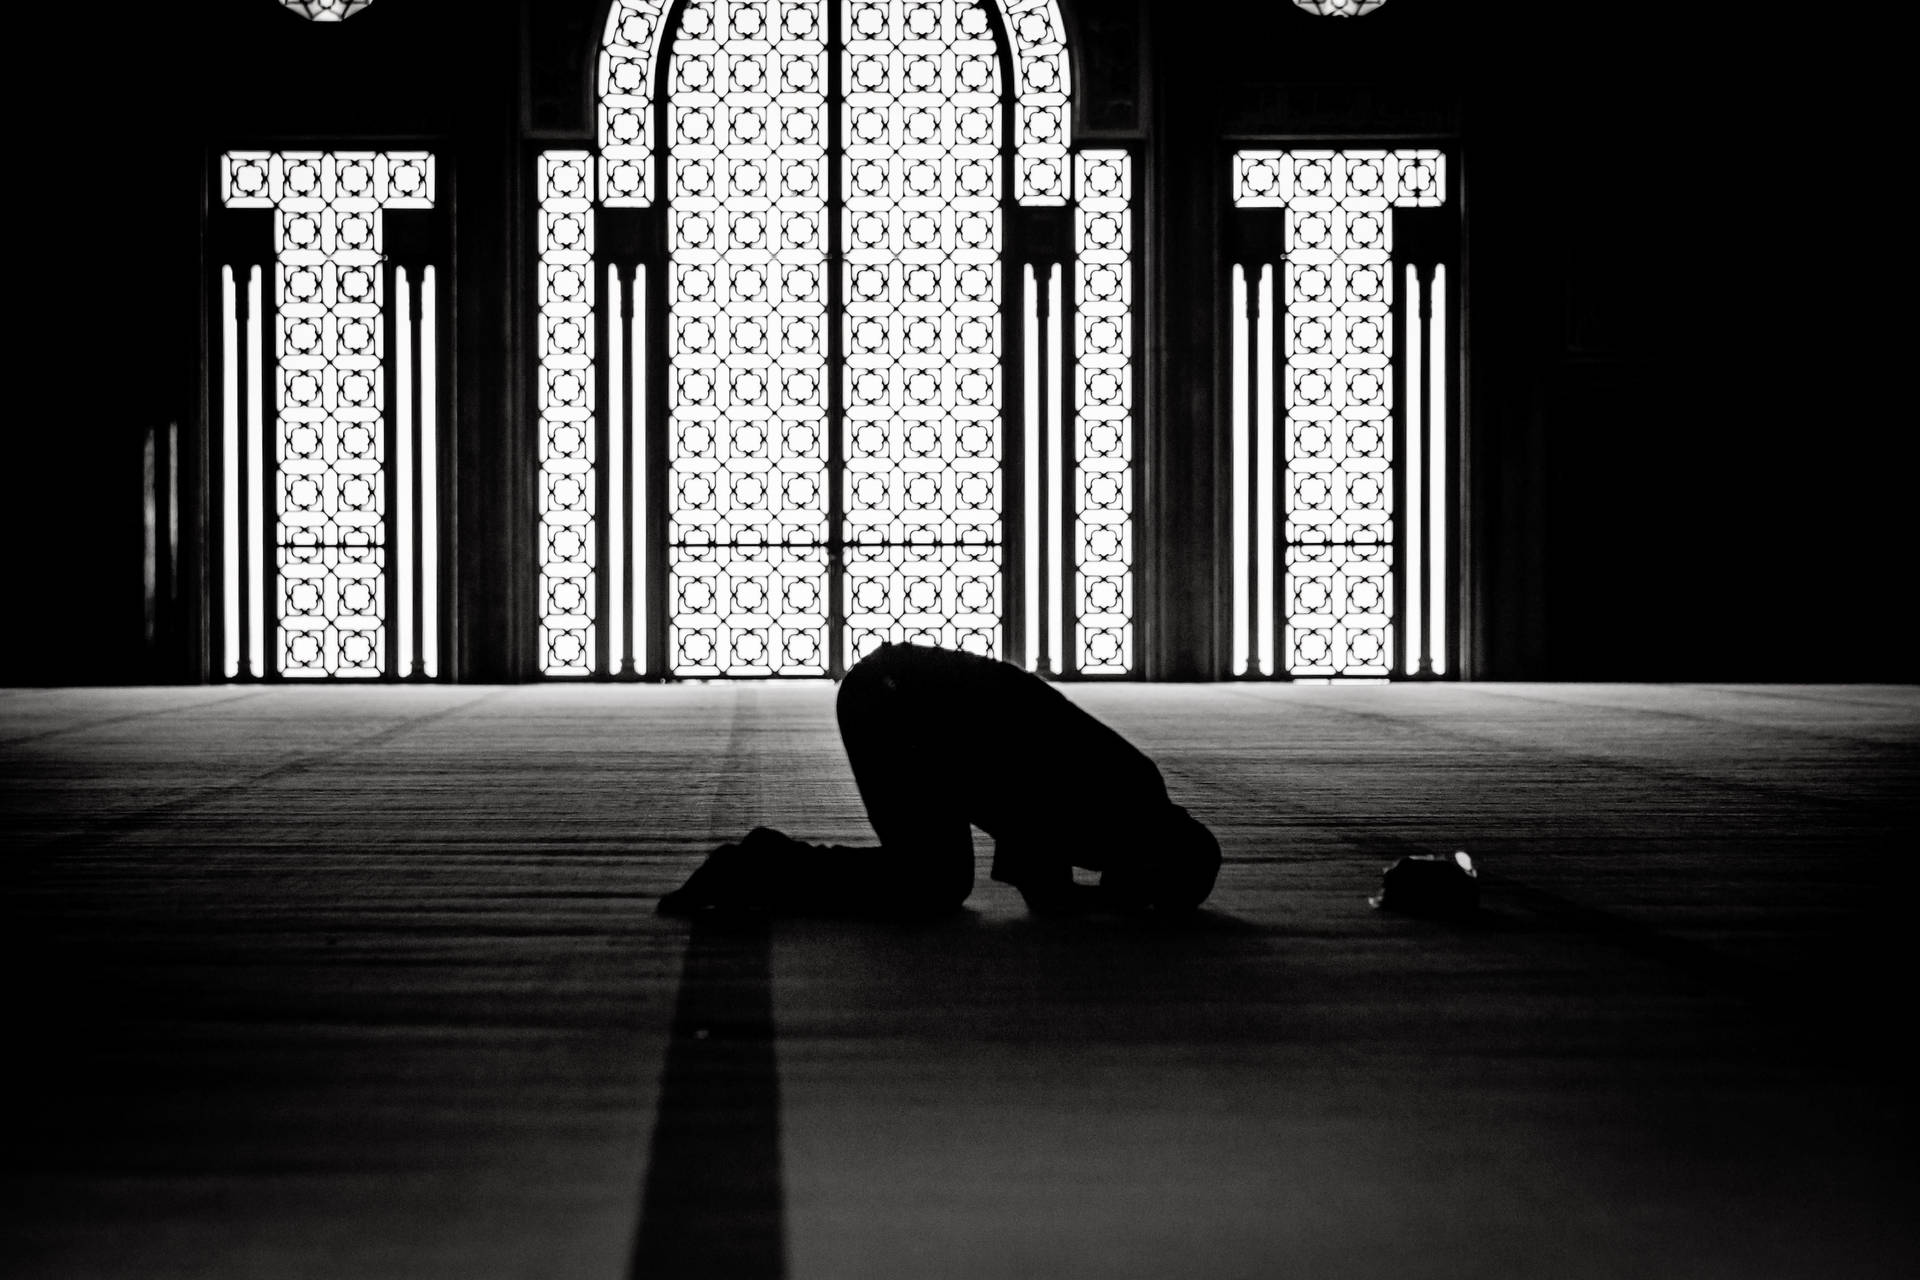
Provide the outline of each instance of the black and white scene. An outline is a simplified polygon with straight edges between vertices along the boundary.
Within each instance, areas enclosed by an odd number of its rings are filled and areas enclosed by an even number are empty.
[[[1920,686],[1914,679],[1913,411],[1894,394],[1908,360],[1903,37],[1884,6],[1372,0],[94,0],[17,8],[20,134],[14,427],[1,473],[10,601],[0,635],[0,931],[8,973],[0,1276],[36,1280],[1902,1280],[1920,1273],[1920,1164],[1909,1022],[1920,985]]]

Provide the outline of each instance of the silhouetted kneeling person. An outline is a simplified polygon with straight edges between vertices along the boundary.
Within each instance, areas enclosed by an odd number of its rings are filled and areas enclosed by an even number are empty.
[[[682,916],[707,908],[806,913],[923,914],[956,909],[970,893],[973,881],[972,825],[996,838],[992,878],[1016,886],[1036,912],[1103,904],[1127,911],[1186,911],[1210,894],[1222,859],[1212,832],[1170,800],[1156,765],[1117,733],[1069,701],[1048,683],[1007,663],[934,647],[887,643],[851,668],[838,690],[837,714],[842,740],[880,847],[813,846],[764,827],[715,850],[683,886],[660,899],[661,913]],[[1098,887],[1075,885],[1074,866],[1102,873]]]

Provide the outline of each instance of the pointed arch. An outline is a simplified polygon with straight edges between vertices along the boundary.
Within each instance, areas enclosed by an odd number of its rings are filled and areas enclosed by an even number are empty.
[[[656,200],[653,154],[655,88],[672,0],[612,0],[604,29],[596,80],[601,204],[611,207],[650,207]],[[1068,151],[1071,140],[1071,70],[1059,0],[994,0],[1011,44],[1015,73],[1016,201],[1028,205],[1064,205],[1069,195]]]
[[[1134,250],[1134,149],[1072,145],[1070,60],[1057,0],[835,0],[610,0],[597,71],[598,145],[539,156],[540,671],[598,678],[812,675],[840,672],[875,641],[910,639],[990,652],[1051,676],[1134,677],[1133,525],[1139,503],[1139,256]]]

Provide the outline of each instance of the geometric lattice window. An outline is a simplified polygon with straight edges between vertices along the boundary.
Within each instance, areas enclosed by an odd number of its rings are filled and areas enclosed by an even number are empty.
[[[1134,397],[1132,352],[1135,328],[1132,192],[1132,156],[1126,151],[1082,151],[1076,158],[1075,385],[1076,532],[1071,544],[1078,571],[1076,599],[1079,670],[1087,674],[1125,674],[1133,669],[1133,625]]]
[[[593,533],[595,443],[593,389],[594,279],[591,185],[592,156],[587,152],[549,151],[539,158],[538,376],[537,395],[540,476],[539,493],[543,668],[549,674],[587,674],[592,668],[596,639],[594,628],[595,552]]]
[[[684,8],[668,71],[668,460],[671,651],[679,674],[825,674],[828,669],[829,483],[828,77],[824,5],[698,0]]]
[[[1133,159],[1128,151],[1072,152],[1064,35],[1056,0],[738,0],[616,0],[601,47],[597,146],[540,157],[542,671],[550,675],[835,675],[881,640],[919,640],[1004,656],[1053,672],[1123,675],[1133,671],[1134,347]],[[1063,264],[1035,257],[1029,220],[1059,217],[1076,250]],[[1001,74],[1001,41],[1011,55],[1012,84]]]
[[[1431,219],[1446,199],[1446,157],[1436,149],[1239,151],[1232,158],[1232,191],[1239,218],[1271,228],[1267,251],[1250,250],[1232,267],[1232,534],[1234,575],[1231,670],[1235,675],[1352,678],[1444,673],[1446,664],[1449,497],[1445,273]]]
[[[438,673],[436,268],[427,255],[391,243],[395,216],[434,205],[435,163],[426,152],[230,152],[220,158],[218,178],[226,251],[219,267],[218,424],[222,590],[221,668],[227,676],[339,677],[432,676]]]
[[[997,655],[1000,651],[1004,432],[1001,260],[1001,88],[995,43],[985,10],[962,3],[903,5],[855,0],[847,5],[843,176],[845,273],[842,305],[845,465],[846,661],[889,639],[916,638]]]

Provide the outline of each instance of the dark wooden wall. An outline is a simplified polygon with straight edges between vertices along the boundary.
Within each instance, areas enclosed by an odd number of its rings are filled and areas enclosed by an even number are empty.
[[[1284,1],[1084,0],[1074,7],[1082,134],[1141,140],[1149,229],[1148,495],[1141,593],[1150,676],[1208,678],[1215,661],[1221,158],[1230,141],[1444,132],[1454,135],[1467,233],[1471,668],[1480,678],[1911,679],[1898,623],[1912,538],[1903,519],[1912,411],[1894,403],[1905,279],[1898,149],[1886,144],[1892,38],[1813,7],[1724,15],[1703,5],[1639,10],[1598,1],[1396,0],[1361,21],[1314,20]],[[182,576],[148,632],[143,581],[142,440],[176,422],[190,444],[201,429],[199,242],[208,154],[227,145],[396,140],[433,145],[457,199],[458,667],[465,680],[513,680],[531,675],[532,448],[519,390],[529,361],[513,324],[527,261],[525,181],[535,146],[585,135],[590,54],[604,0],[383,0],[345,24],[316,27],[263,0],[164,6],[114,2],[36,12],[16,45],[42,75],[21,192],[18,395],[3,494],[13,572],[0,680],[16,683],[199,679],[202,614],[192,506],[184,510]]]

